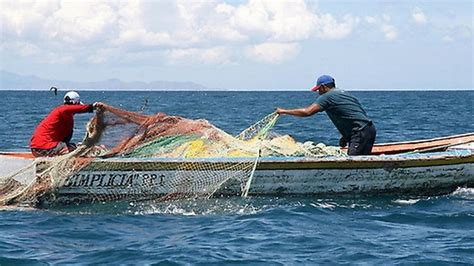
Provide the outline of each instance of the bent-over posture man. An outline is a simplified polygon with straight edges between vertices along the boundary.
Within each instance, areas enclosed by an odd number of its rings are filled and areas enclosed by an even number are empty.
[[[345,147],[349,142],[348,155],[366,155],[370,154],[376,137],[376,130],[374,124],[368,117],[358,100],[347,92],[336,87],[334,78],[328,75],[323,75],[318,78],[315,86],[310,90],[318,91],[320,96],[316,100],[316,102],[305,108],[293,109],[289,109],[277,108],[276,112],[279,114],[285,114],[302,117],[310,116],[325,110],[328,116],[342,136],[339,142],[340,146]]]
[[[36,128],[30,140],[30,147],[33,155],[37,157],[48,156],[54,156],[73,151],[77,147],[71,141],[73,133],[74,121],[74,114],[92,112],[95,106],[101,103],[87,104],[81,103],[79,94],[74,91],[70,91],[64,95],[64,104],[55,108],[42,120]]]

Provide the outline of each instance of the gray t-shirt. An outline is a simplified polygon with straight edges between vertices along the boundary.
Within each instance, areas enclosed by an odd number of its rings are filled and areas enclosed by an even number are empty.
[[[371,121],[357,99],[343,90],[336,88],[334,88],[317,98],[315,103],[320,105],[323,111],[325,111],[338,130],[345,139],[349,141],[353,130],[358,130],[367,125],[367,123]]]

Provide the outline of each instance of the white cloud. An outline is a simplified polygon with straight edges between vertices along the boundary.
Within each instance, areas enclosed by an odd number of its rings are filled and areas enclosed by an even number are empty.
[[[399,31],[397,27],[393,25],[390,21],[392,20],[391,16],[386,14],[383,14],[379,16],[367,16],[364,18],[366,23],[370,25],[370,27],[374,27],[382,32],[384,36],[384,39],[388,41],[393,41],[397,39],[399,34]]]
[[[256,61],[264,62],[269,63],[280,63],[291,58],[292,58],[298,54],[300,50],[300,46],[295,43],[264,43],[257,45],[251,46],[246,49],[246,53],[247,57]]]
[[[114,25],[116,17],[116,13],[109,1],[74,1],[44,0],[42,1],[1,1],[1,6],[0,17],[2,25],[2,34],[10,34],[20,39],[27,39],[35,41],[48,39],[52,41],[64,41],[70,43],[88,41],[95,38],[102,39]]]
[[[114,49],[110,48],[103,48],[96,51],[87,57],[87,62],[91,64],[102,64],[106,62],[112,57],[116,54],[120,52],[121,51],[115,51]]]
[[[213,41],[216,42],[221,42],[236,43],[248,41],[250,37],[244,34],[236,27],[233,19],[233,15],[236,11],[236,7],[226,4],[222,3],[218,3],[215,7],[209,9],[209,12],[202,12],[203,14],[199,16],[207,19],[195,19],[198,23],[196,32],[199,32],[202,37],[200,39],[205,42]]]
[[[470,25],[455,25],[453,26],[447,27],[443,29],[444,33],[442,40],[446,42],[453,42],[459,40],[468,40],[472,42],[473,33],[472,26]]]
[[[33,44],[27,42],[17,41],[13,41],[15,42],[2,43],[1,48],[2,46],[2,51],[16,55],[22,57],[29,57],[34,56],[40,54],[41,50],[39,47]]]
[[[226,3],[221,0],[197,1],[157,1],[135,0],[128,1],[86,0],[81,1],[51,0],[10,1],[0,0],[0,16],[2,28],[2,43],[19,42],[25,43],[22,47],[11,45],[10,49],[17,49],[16,53],[26,55],[36,54],[40,57],[38,51],[44,51],[44,58],[48,52],[54,53],[60,50],[63,59],[59,62],[73,62],[77,60],[88,63],[101,64],[118,57],[140,60],[146,60],[137,51],[156,56],[158,61],[164,58],[178,61],[185,57],[193,58],[195,62],[215,63],[219,64],[239,59],[239,55],[254,54],[257,59],[266,62],[280,62],[296,55],[299,50],[299,42],[314,38],[326,40],[337,40],[345,38],[351,34],[357,26],[360,18],[349,15],[339,17],[318,11],[315,6],[311,7],[303,0],[251,0],[241,3]],[[260,51],[266,46],[270,51]],[[288,54],[282,55],[285,50]],[[261,44],[253,46],[256,42]]]
[[[454,40],[451,36],[447,35],[443,36],[442,40],[445,42],[453,42]]]
[[[0,1],[0,17],[2,28],[2,34],[10,34],[21,37],[29,37],[30,33],[32,36],[41,31],[41,28],[46,18],[58,7],[58,1],[28,1],[20,0],[18,1]]]
[[[349,35],[357,25],[359,21],[357,17],[346,15],[340,21],[330,14],[319,14],[309,8],[303,0],[292,1],[250,0],[248,3],[237,7],[231,20],[238,30],[244,34],[252,37],[256,40],[279,42],[291,42],[305,40],[313,36],[323,39],[342,39]]]
[[[398,36],[398,32],[397,28],[392,25],[387,24],[383,24],[381,28],[383,32],[385,35],[385,39],[389,41],[391,41],[396,40]]]
[[[77,1],[62,1],[60,4],[59,9],[56,10],[46,18],[43,28],[43,30],[47,37],[53,40],[61,40],[68,43],[76,43],[87,42],[93,40],[103,40],[105,36],[107,36],[113,28],[117,19],[116,10],[110,2],[106,1],[83,2]]]
[[[359,18],[348,15],[343,17],[343,22],[338,22],[333,16],[329,14],[319,16],[317,24],[318,26],[316,30],[316,35],[320,38],[324,40],[335,40],[342,39],[348,36],[359,23]]]
[[[214,48],[201,49],[195,48],[177,49],[173,49],[167,52],[168,60],[172,63],[185,63],[194,62],[212,64],[222,64],[230,62],[230,57],[231,53],[228,48],[222,47],[212,47]]]
[[[178,2],[159,1],[155,2],[143,1],[128,1],[120,3],[118,10],[118,34],[112,43],[119,46],[124,45],[135,48],[146,47],[184,47],[196,42],[197,36],[193,29],[192,22],[187,13],[186,9],[179,6]]]
[[[245,34],[259,38],[266,38],[277,41],[293,41],[307,39],[315,29],[316,15],[310,11],[303,0],[287,1],[257,0],[250,0],[247,4],[241,5],[236,8],[231,19],[232,23],[240,31]]]
[[[50,64],[67,65],[75,62],[77,60],[76,59],[73,55],[61,53],[53,52],[46,52],[44,56],[40,60],[40,62],[46,64]]]
[[[390,22],[391,20],[391,16],[387,14],[382,14],[382,20],[386,22]]]
[[[375,24],[377,20],[376,19],[375,17],[371,16],[366,16],[365,19],[366,22],[370,24]]]
[[[427,19],[425,15],[421,9],[417,7],[413,10],[412,15],[412,17],[415,22],[415,23],[420,24],[425,24],[427,23]]]
[[[39,54],[40,53],[40,49],[36,45],[28,43],[22,43],[18,48],[19,54],[23,57],[27,57]]]

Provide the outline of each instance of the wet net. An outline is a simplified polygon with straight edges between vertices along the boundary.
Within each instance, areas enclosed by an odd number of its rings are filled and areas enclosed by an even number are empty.
[[[82,143],[74,152],[52,158],[38,158],[31,165],[0,179],[0,205],[34,205],[59,202],[64,203],[88,201],[110,201],[126,199],[132,201],[152,200],[161,201],[188,198],[209,198],[219,190],[238,195],[247,196],[260,157],[277,156],[319,156],[340,154],[340,149],[331,149],[309,143],[298,143],[289,136],[280,136],[270,132],[279,116],[275,113],[268,115],[236,136],[232,136],[205,120],[195,120],[158,113],[154,115],[147,115],[107,106],[99,110],[86,126],[87,133]]]

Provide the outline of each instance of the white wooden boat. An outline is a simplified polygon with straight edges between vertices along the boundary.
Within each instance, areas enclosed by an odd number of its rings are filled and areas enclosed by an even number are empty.
[[[392,143],[377,145],[374,149],[376,155],[314,158],[292,157],[276,157],[260,158],[248,195],[325,195],[329,194],[370,195],[390,194],[433,195],[448,193],[459,187],[474,187],[474,133],[420,141]],[[140,192],[145,183],[152,186],[152,191],[146,191],[156,196],[169,193],[169,185],[173,180],[177,168],[183,171],[183,164],[192,161],[197,164],[214,164],[216,169],[235,162],[239,158],[205,159],[175,159],[153,158],[142,159],[120,158],[109,158],[107,159],[96,159],[80,171],[68,177],[63,186],[56,191],[56,199],[68,202],[72,200],[86,200],[93,193],[98,194],[117,193],[122,194],[124,198]],[[0,158],[3,169],[16,163],[17,167],[31,162],[31,156],[26,153],[3,153]],[[217,191],[217,195],[240,195],[241,188],[238,182],[230,180]],[[47,163],[47,159],[36,159],[37,163]],[[137,169],[144,169],[143,164],[151,166],[145,172]],[[188,174],[192,176],[194,170],[190,169]]]

